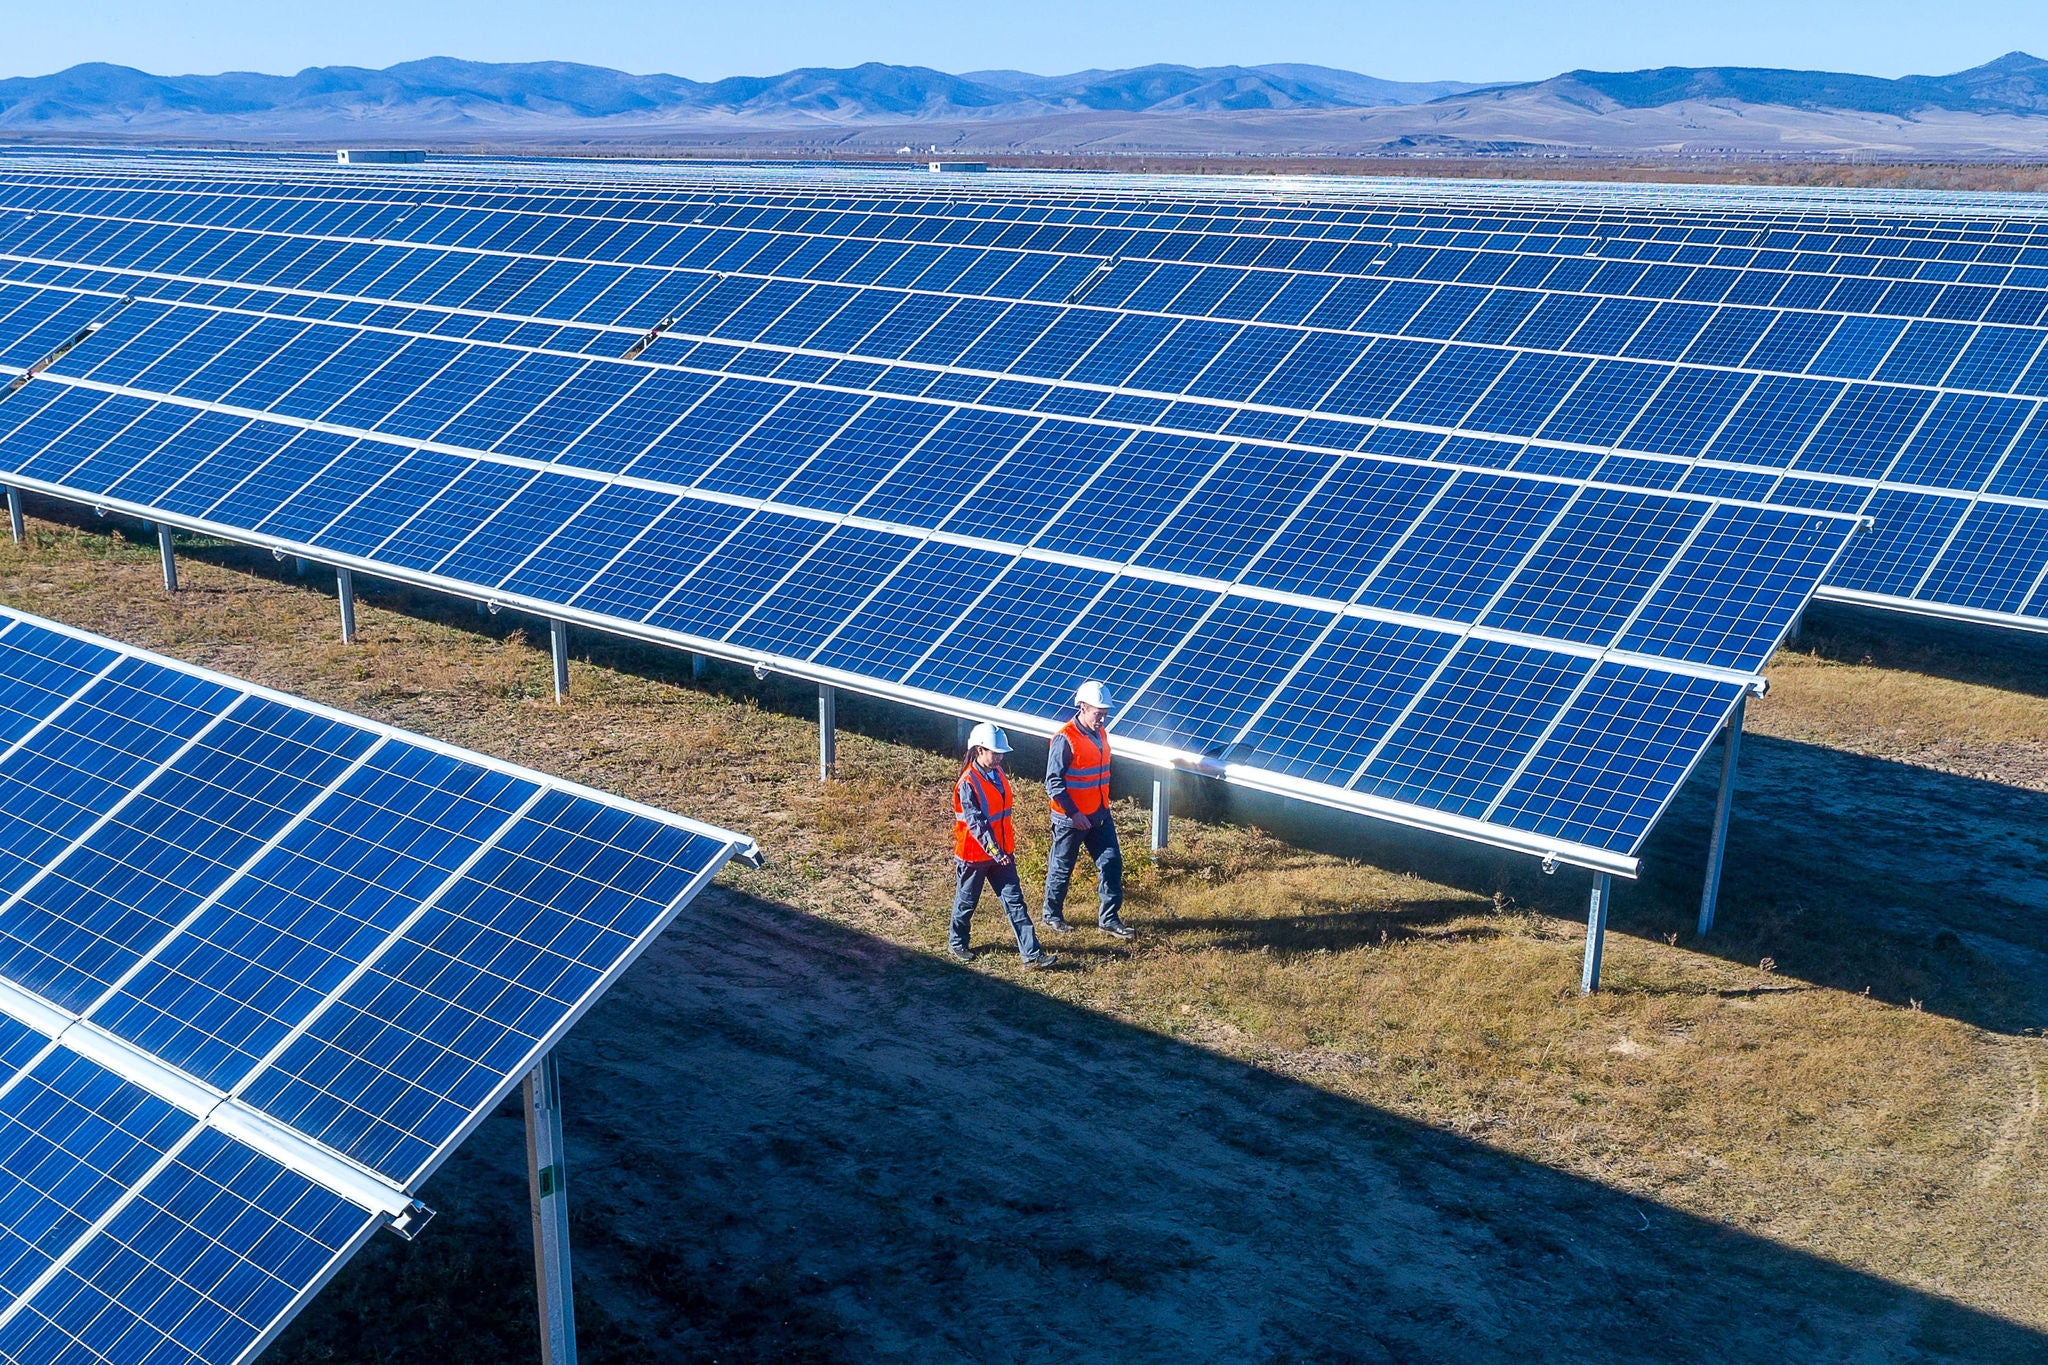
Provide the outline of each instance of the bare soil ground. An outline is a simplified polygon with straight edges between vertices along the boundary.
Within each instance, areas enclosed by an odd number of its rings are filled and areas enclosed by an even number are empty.
[[[1493,157],[1188,156],[1132,153],[1121,155],[991,155],[981,159],[996,168],[1070,170],[1155,174],[1396,176],[1411,177],[1748,185],[1847,188],[2032,192],[2048,189],[2048,166],[2024,162],[1914,161],[1789,157],[1767,161],[1694,157],[1674,160],[1625,156]]]
[[[35,504],[28,546],[0,545],[0,601],[755,833],[771,855],[765,870],[732,869],[564,1044],[564,1078],[582,1353],[587,1361],[2048,1360],[2048,1195],[2042,1187],[2048,971],[2048,641],[1819,608],[1750,714],[1719,929],[1692,933],[1712,780],[1695,780],[1650,846],[1645,880],[1619,889],[1602,994],[1577,996],[1585,877],[1341,823],[1302,821],[1286,841],[1242,824],[1180,817],[1165,855],[1142,853],[1143,810],[1121,800],[1137,941],[1074,934],[1056,972],[1021,973],[997,915],[983,913],[973,968],[944,958],[950,724],[842,699],[841,781],[818,785],[809,694],[723,670],[694,685],[677,657],[576,634],[571,706],[550,704],[544,633],[425,594],[366,584],[357,647],[336,642],[331,582],[231,546],[190,546],[175,600],[161,594],[153,551],[88,515]],[[520,1119],[509,1104],[427,1186],[441,1217],[411,1245],[380,1236],[269,1352],[273,1361],[491,1362],[535,1359]],[[1179,811],[1245,811],[1216,791],[1186,790]]]
[[[1791,156],[1769,159],[1699,156],[1672,159],[1626,155],[1530,156],[1414,156],[1212,155],[1156,153],[1048,153],[974,155],[992,168],[1107,172],[1129,174],[1261,176],[1386,176],[1457,179],[1569,181],[2016,192],[2048,191],[2048,165],[2026,160],[1984,162]],[[851,165],[867,161],[901,164],[902,157],[812,148],[795,151],[653,146],[595,147],[585,145],[559,148],[561,156],[721,160],[738,154],[807,159],[823,156]],[[552,153],[553,148],[479,146],[463,150],[477,155]]]

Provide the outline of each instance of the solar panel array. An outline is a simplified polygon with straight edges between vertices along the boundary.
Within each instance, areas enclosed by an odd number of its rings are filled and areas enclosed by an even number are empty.
[[[0,1360],[11,1362],[229,1362],[252,1358],[378,1226],[420,1218],[411,1194],[735,851],[752,851],[747,840],[12,612],[0,610]]]
[[[2045,428],[2028,393],[2048,365],[2002,340],[2047,268],[2008,224],[1776,223],[1712,207],[1657,215],[1627,206],[1304,201],[1210,189],[1130,195],[1038,177],[933,191],[930,177],[737,171],[582,173],[485,162],[431,175],[365,177],[276,161],[0,165],[0,363],[38,371],[0,405],[0,465],[21,485],[929,705],[1044,730],[1086,673],[1131,698],[1117,721],[1127,752],[1219,768],[1233,779],[1625,873],[1650,826],[1821,577],[1863,593],[1914,584],[2026,608],[2048,551],[2021,483]],[[2010,257],[1997,284],[1940,283],[1954,245]],[[1998,322],[1952,323],[1964,289]],[[1996,349],[2006,394],[1983,388]]]

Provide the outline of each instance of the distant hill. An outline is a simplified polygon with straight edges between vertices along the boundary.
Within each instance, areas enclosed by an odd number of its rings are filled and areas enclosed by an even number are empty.
[[[2048,63],[2021,52],[1960,73],[1892,79],[1840,73],[1730,67],[1568,72],[1541,82],[1488,86],[1462,82],[1398,82],[1310,64],[1202,67],[1167,65],[1044,76],[1001,69],[960,74],[878,63],[703,82],[566,63],[487,64],[438,57],[377,70],[324,66],[285,76],[250,73],[163,77],[115,65],[82,65],[50,76],[0,80],[0,139],[317,144],[400,139],[447,147],[680,148],[878,152],[933,148],[952,154],[1032,151],[1336,155],[1883,155],[1967,158],[2048,156]]]
[[[1326,109],[1414,104],[1479,87],[1461,82],[1402,83],[1312,66],[1195,68],[1165,65],[1047,77],[1009,71],[953,75],[926,68],[871,63],[848,69],[804,68],[766,77],[735,77],[706,83],[665,75],[641,76],[571,63],[488,64],[434,57],[377,71],[350,67],[311,68],[288,77],[249,73],[164,77],[110,64],[84,64],[50,76],[0,80],[0,130],[225,129],[260,121],[284,132],[365,121],[394,127],[616,120],[688,121],[692,116],[806,123],[916,120],[949,117],[1032,117],[1077,110],[1201,112],[1258,109]]]
[[[1668,68],[1615,73],[1578,70],[1528,86],[1499,87],[1504,90],[1549,90],[1567,98],[1574,87],[1593,92],[1626,108],[1658,108],[1686,101],[1717,100],[1808,109],[1908,116],[1929,109],[1983,113],[2048,114],[2048,62],[2016,51],[1985,65],[1949,76],[1888,79],[1839,73],[1755,68]]]

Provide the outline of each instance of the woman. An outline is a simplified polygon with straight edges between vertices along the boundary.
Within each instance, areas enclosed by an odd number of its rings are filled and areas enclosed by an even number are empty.
[[[970,922],[985,883],[994,888],[1013,927],[1024,966],[1037,969],[1053,963],[1054,955],[1040,949],[1016,873],[1011,791],[1001,767],[1002,756],[1011,752],[1005,733],[985,721],[976,725],[970,733],[966,758],[954,794],[957,891],[950,922],[949,953],[962,962],[972,962],[976,955],[969,945]]]

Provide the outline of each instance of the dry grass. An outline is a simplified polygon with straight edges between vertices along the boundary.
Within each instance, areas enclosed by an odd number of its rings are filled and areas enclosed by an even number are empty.
[[[1872,929],[1870,883],[1816,878],[1781,905],[1731,867],[1732,928],[1711,956],[1689,933],[1691,870],[1625,890],[1602,995],[1578,997],[1580,884],[1510,863],[1458,885],[1292,847],[1254,829],[1178,820],[1175,845],[1157,859],[1129,846],[1129,918],[1143,934],[1129,947],[1084,932],[1062,942],[1068,968],[1032,977],[998,951],[983,969],[1023,986],[1549,1165],[2048,1330],[2048,1262],[2040,1188],[2041,989],[1975,957],[1956,967],[1930,949],[1919,1003],[1858,991],[1927,931]],[[155,554],[95,525],[37,521],[29,547],[0,546],[0,601],[754,833],[772,855],[767,869],[726,874],[742,889],[936,956],[950,887],[946,795],[954,760],[913,743],[916,721],[842,701],[841,782],[818,785],[807,693],[722,671],[693,686],[674,656],[577,636],[570,707],[549,704],[546,655],[510,617],[490,619],[428,595],[365,584],[359,646],[334,642],[332,585],[227,546],[199,550],[181,561],[185,592],[166,600],[155,583]],[[1966,746],[1979,764],[2033,763],[2048,731],[2039,660],[1980,661],[1941,677],[1920,664],[1957,652],[1941,639],[1888,647],[1818,613],[1803,650],[1779,660],[1772,697],[1752,709],[1752,732],[1918,762]],[[1026,839],[1027,885],[1043,874],[1043,846]],[[1007,935],[986,908],[976,930],[985,945]],[[1127,800],[1117,807],[1125,831],[1143,829],[1143,812]],[[1085,868],[1073,889],[1077,907],[1094,894]]]
[[[1914,162],[1859,163],[1825,158],[1751,161],[1698,158],[1673,161],[1627,156],[1576,156],[1551,158],[1319,157],[1308,156],[1212,157],[1145,154],[1095,155],[987,156],[990,166],[1168,174],[1386,176],[1534,180],[2024,192],[2048,190],[2048,166],[2010,163]]]

